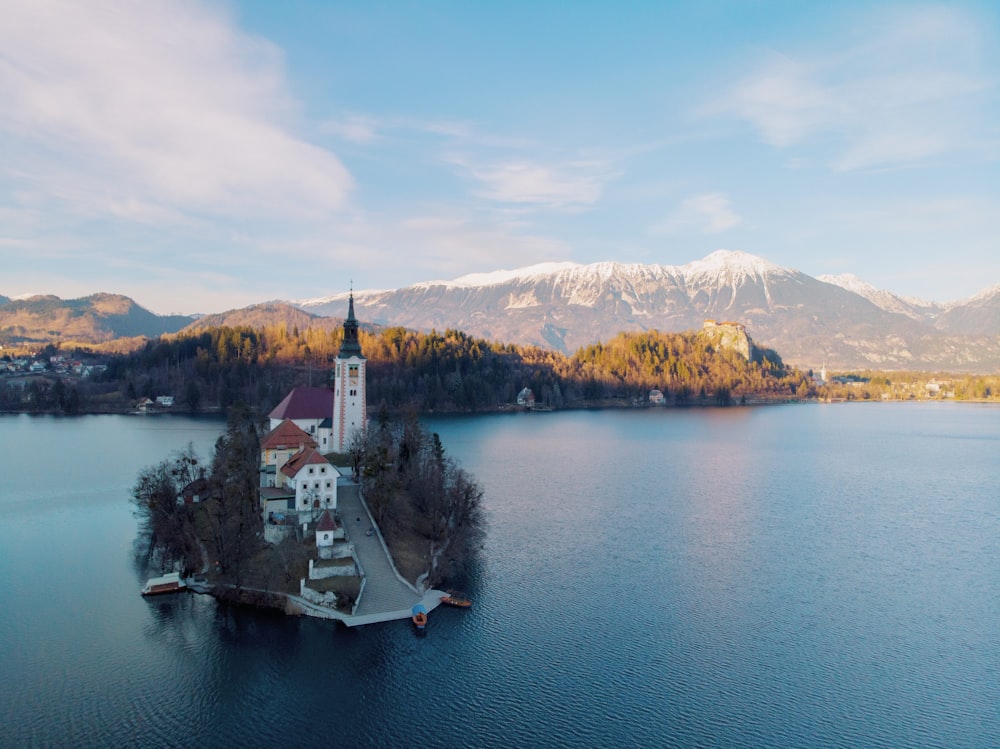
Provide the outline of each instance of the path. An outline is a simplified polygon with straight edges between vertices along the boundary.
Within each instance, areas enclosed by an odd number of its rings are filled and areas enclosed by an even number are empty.
[[[374,527],[374,522],[360,496],[359,485],[343,478],[337,487],[337,503],[339,514],[347,535],[347,540],[353,544],[364,575],[363,587],[355,614],[346,614],[331,608],[314,603],[297,595],[286,595],[307,615],[321,618],[338,620],[351,627],[380,622],[409,619],[414,605],[420,602],[428,613],[438,607],[444,592],[432,589],[422,593],[396,573],[380,533],[376,530],[369,536],[367,530]],[[189,581],[189,588],[194,592],[209,593],[212,587],[205,583]]]
[[[365,586],[354,616],[344,619],[348,626],[410,617],[412,606],[420,601],[427,607],[426,595],[417,592],[415,588],[400,577],[393,567],[387,550],[378,531],[369,536],[366,532],[370,528],[374,528],[374,522],[361,499],[358,484],[344,481],[338,484],[337,497],[338,510],[349,541],[353,544],[365,576]],[[436,605],[442,593],[433,591],[437,595],[432,602]]]

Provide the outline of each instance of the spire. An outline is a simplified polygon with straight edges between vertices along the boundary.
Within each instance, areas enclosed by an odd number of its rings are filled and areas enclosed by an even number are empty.
[[[353,289],[349,297],[349,308],[347,317],[344,322],[344,335],[338,358],[344,359],[352,356],[363,357],[358,336],[358,323],[355,317],[353,294]]]

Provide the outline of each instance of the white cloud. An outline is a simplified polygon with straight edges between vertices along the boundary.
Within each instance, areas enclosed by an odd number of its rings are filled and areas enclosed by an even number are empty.
[[[491,221],[486,223],[466,214],[445,209],[410,218],[404,221],[399,228],[401,239],[419,260],[423,277],[450,279],[474,270],[493,270],[504,264],[516,266],[533,264],[542,260],[565,259],[569,257],[569,248],[559,240],[524,232],[516,222]]]
[[[842,43],[836,53],[772,54],[710,110],[735,116],[753,124],[764,141],[782,148],[797,146],[831,148],[826,164],[839,171],[905,166],[974,145],[979,132],[987,132],[989,119],[984,112],[997,76],[982,58],[980,35],[975,20],[954,9],[926,7],[865,18],[866,37]]]
[[[888,232],[895,236],[908,235],[922,239],[930,235],[938,235],[951,242],[966,245],[970,243],[969,236],[985,238],[996,250],[997,242],[994,238],[1000,235],[1000,214],[991,200],[980,196],[954,195],[923,199],[890,199],[862,210],[854,210],[835,216],[836,220],[866,227],[869,233]]]
[[[336,156],[299,138],[294,131],[296,105],[286,90],[281,52],[270,43],[238,31],[218,9],[183,0],[169,3],[26,0],[6,4],[0,29],[0,131],[6,144],[0,147],[0,177],[34,202],[52,201],[86,214],[102,214],[156,222],[175,215],[256,217],[322,214],[342,207],[353,180]]]
[[[369,143],[376,140],[379,136],[378,130],[379,124],[374,118],[358,115],[353,115],[342,118],[329,120],[321,126],[321,130],[355,143]]]
[[[657,233],[689,233],[720,234],[742,223],[742,218],[732,209],[730,200],[725,194],[716,192],[696,195],[684,200],[677,209],[662,222],[652,229]]]
[[[494,201],[524,206],[570,209],[581,209],[596,203],[601,196],[604,182],[612,177],[606,165],[594,162],[573,162],[557,165],[540,164],[526,159],[499,161],[487,164],[476,164],[466,157],[452,157],[451,162],[464,168],[466,172],[483,186],[478,195]]]

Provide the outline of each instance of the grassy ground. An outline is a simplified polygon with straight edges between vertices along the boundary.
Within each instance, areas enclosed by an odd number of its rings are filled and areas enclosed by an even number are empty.
[[[393,499],[388,515],[391,518],[380,527],[397,569],[404,578],[412,583],[427,572],[429,568],[430,539],[427,534],[426,521],[417,515],[407,496],[399,495]]]

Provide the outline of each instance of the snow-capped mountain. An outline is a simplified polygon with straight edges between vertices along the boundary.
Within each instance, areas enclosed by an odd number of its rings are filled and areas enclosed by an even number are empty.
[[[960,303],[948,305],[935,321],[935,328],[945,333],[995,337],[1000,334],[998,323],[1000,319],[1000,283],[982,291],[971,298]]]
[[[929,302],[913,297],[898,296],[887,291],[879,289],[864,281],[854,274],[846,273],[838,275],[823,275],[817,276],[817,280],[832,284],[863,297],[879,307],[889,312],[904,314],[916,320],[931,320],[945,308],[936,302]]]
[[[813,277],[743,252],[722,250],[682,266],[611,263],[546,263],[518,269],[468,275],[451,281],[434,281],[392,291],[354,292],[358,317],[381,325],[398,325],[425,330],[455,328],[489,339],[548,347],[565,352],[611,337],[624,330],[684,331],[701,327],[706,318],[743,322],[756,343],[777,350],[788,362],[806,367],[909,369],[962,369],[968,371],[995,371],[1000,364],[1000,292],[963,304],[944,306],[882,292],[854,277]],[[295,303],[302,309],[320,315],[341,315],[346,295]],[[964,325],[973,326],[976,339],[960,334]]]

